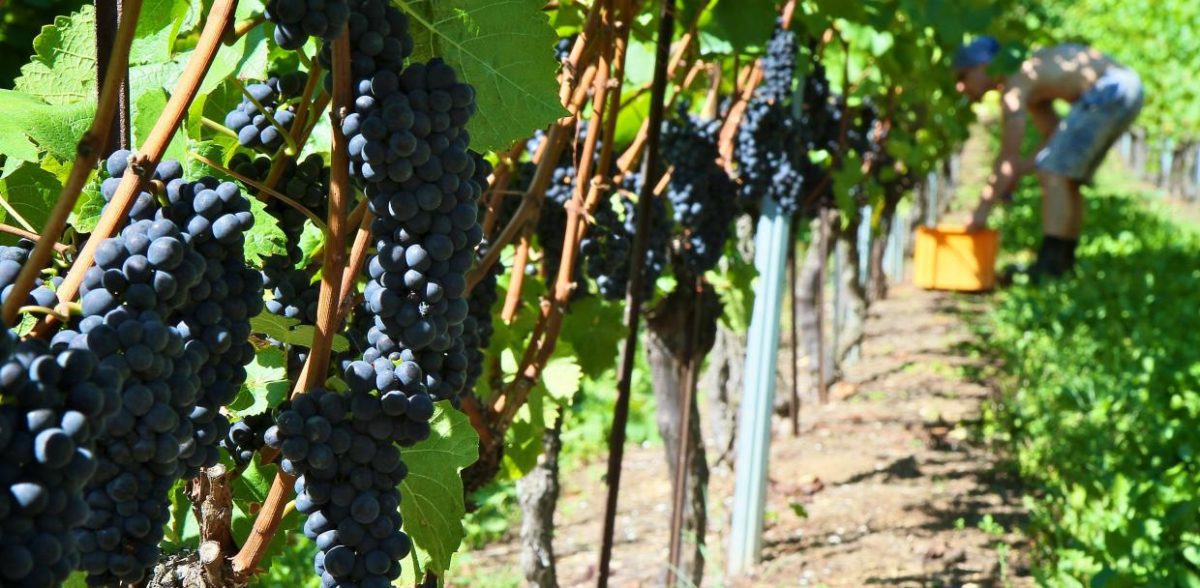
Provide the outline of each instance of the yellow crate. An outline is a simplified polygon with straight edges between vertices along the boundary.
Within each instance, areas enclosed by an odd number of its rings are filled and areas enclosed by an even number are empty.
[[[995,262],[999,244],[999,235],[995,230],[987,229],[974,233],[967,233],[964,226],[950,225],[940,225],[936,228],[918,227],[914,247],[914,281],[917,286],[926,289],[960,291],[984,291],[992,289],[995,283]]]

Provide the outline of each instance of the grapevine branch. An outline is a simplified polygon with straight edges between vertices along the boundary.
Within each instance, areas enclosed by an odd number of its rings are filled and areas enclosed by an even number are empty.
[[[524,223],[533,218],[549,184],[553,170],[567,141],[567,134],[587,99],[587,91],[578,92],[576,84],[582,87],[591,82],[587,71],[581,79],[574,76],[585,54],[591,54],[595,50],[587,48],[587,40],[599,30],[598,2],[592,5],[584,29],[577,39],[570,56],[564,65],[560,93],[560,97],[570,115],[558,119],[551,127],[544,142],[533,159],[536,164],[535,175],[517,210],[502,232],[489,246],[488,252],[467,277],[467,291],[470,292],[497,261],[503,248],[515,240]],[[593,66],[586,69],[594,71]]]
[[[498,432],[497,438],[501,440],[517,411],[524,403],[553,352],[564,317],[563,310],[568,302],[572,283],[569,272],[573,271],[575,264],[564,256],[560,261],[559,277],[566,275],[566,288],[561,290],[556,285],[553,296],[536,323],[516,378],[498,395],[489,402],[496,415],[495,427]],[[606,136],[614,136],[620,100],[620,92],[609,92],[609,88],[619,88],[624,78],[625,49],[629,35],[628,20],[632,10],[626,2],[609,28],[616,32],[616,39],[611,44],[613,70],[612,81],[597,85],[595,101],[602,102],[606,94],[611,94],[610,111],[603,119]],[[586,231],[587,223],[577,222],[577,229],[572,232],[569,227],[564,233],[564,251],[576,250]],[[590,214],[597,207],[603,187],[608,187],[601,181],[591,181],[587,199],[583,206],[584,214]],[[602,180],[605,171],[611,168],[613,156],[613,141],[605,141],[602,147],[596,180]],[[579,208],[578,203],[573,200],[567,214]],[[598,128],[601,121],[594,118],[590,129]],[[585,153],[585,160],[591,160],[591,153]]]
[[[358,226],[351,249],[350,256],[341,280],[338,302],[338,314],[335,325],[344,325],[347,318],[353,307],[356,279],[365,263],[370,246],[370,227],[373,220],[373,215],[363,207],[363,213],[360,218]],[[354,225],[353,218],[348,224]]]
[[[351,99],[348,31],[343,31],[333,45],[333,91],[331,175],[327,238],[331,244],[325,248],[314,335],[309,354],[292,391],[293,396],[322,384],[328,371],[332,341],[337,325],[339,297],[346,260],[345,239],[347,229],[346,214],[352,191],[350,185],[348,153],[345,136],[341,129],[341,119],[348,111]],[[266,500],[243,547],[231,561],[236,580],[244,581],[252,575],[275,534],[289,498],[294,478],[280,471],[274,479]]]
[[[0,223],[0,233],[5,233],[33,241],[38,241],[40,238],[38,234],[18,227]],[[70,249],[67,245],[55,242],[52,245],[56,252],[63,253]]]
[[[533,223],[527,223],[519,238],[511,270],[511,276],[504,303],[501,313],[501,320],[509,325],[515,316],[520,300],[526,273],[525,269],[528,262],[531,246]]]
[[[490,187],[487,194],[483,198],[487,203],[487,209],[481,227],[485,236],[490,237],[503,208],[503,202],[505,195],[509,193],[508,188],[522,152],[526,149],[524,142],[519,142],[512,148],[503,154],[489,182]]]
[[[184,117],[218,51],[222,35],[232,21],[238,0],[216,0],[213,4],[197,44],[164,109],[138,153],[132,157],[130,168],[123,176],[112,199],[105,208],[96,227],[87,241],[56,292],[61,305],[72,301],[77,294],[85,272],[92,266],[96,249],[122,224],[144,181],[154,170]],[[79,159],[76,164],[43,234],[43,239],[56,240],[75,201],[85,182],[91,166],[86,166],[76,177]],[[34,327],[33,334],[44,339],[56,323],[50,316]],[[126,10],[136,14],[138,0],[126,4]],[[107,106],[107,116],[111,118],[115,102],[115,96]],[[40,267],[36,258],[31,258],[26,267]],[[12,299],[21,300],[20,289],[14,288]],[[112,63],[126,63],[128,58],[124,57]],[[120,76],[106,76],[106,83]],[[119,34],[133,36],[132,23],[129,32]],[[60,219],[57,213],[65,207]],[[98,111],[98,121],[102,112]]]
[[[26,299],[39,273],[48,262],[79,196],[105,147],[118,106],[121,86],[128,68],[129,53],[142,5],[141,0],[126,0],[113,49],[98,101],[96,114],[89,129],[84,134],[76,147],[76,157],[67,180],[33,250],[17,277],[2,310],[4,324],[13,325],[19,308]]]

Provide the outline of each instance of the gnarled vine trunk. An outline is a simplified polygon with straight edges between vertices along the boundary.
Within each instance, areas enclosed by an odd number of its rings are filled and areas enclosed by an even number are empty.
[[[804,398],[813,399],[818,397],[817,390],[821,368],[821,358],[825,357],[825,382],[832,383],[836,378],[836,370],[827,349],[823,354],[821,348],[819,304],[823,304],[823,268],[827,265],[832,239],[832,226],[836,212],[822,211],[811,223],[811,239],[802,265],[797,276],[797,291],[791,294],[797,298],[797,317],[800,342],[808,359],[809,387],[804,393]]]
[[[520,534],[522,572],[528,586],[536,586],[540,588],[554,588],[558,586],[553,545],[554,529],[554,516],[559,490],[559,469],[558,458],[562,448],[561,438],[562,414],[555,419],[554,427],[546,429],[543,435],[543,452],[533,470],[516,482],[518,500],[522,510],[522,522]]]
[[[840,322],[834,359],[838,366],[851,359],[854,353],[860,347],[864,337],[868,306],[868,301],[865,289],[860,281],[860,261],[858,245],[858,230],[862,220],[860,215],[855,214],[845,226],[836,231],[837,240],[842,248],[841,270],[840,275],[835,276],[841,287],[840,294],[843,314]]]
[[[713,346],[721,307],[714,290],[706,284],[699,296],[692,292],[688,281],[681,279],[679,288],[672,292],[648,315],[647,322],[646,353],[651,372],[657,406],[657,424],[665,446],[668,466],[673,479],[680,460],[679,445],[683,422],[680,408],[689,365],[694,363],[697,370],[702,359]],[[701,432],[699,413],[694,398],[687,410],[689,420],[687,473],[685,484],[686,495],[682,529],[683,537],[678,577],[687,579],[693,585],[700,585],[704,566],[703,555],[707,522],[706,503],[708,469]],[[690,342],[694,326],[700,328]]]

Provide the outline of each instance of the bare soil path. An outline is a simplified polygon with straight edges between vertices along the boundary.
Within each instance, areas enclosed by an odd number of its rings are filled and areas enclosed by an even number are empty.
[[[967,321],[986,304],[986,299],[924,292],[897,286],[889,299],[873,306],[860,360],[846,369],[846,381],[834,389],[835,400],[826,405],[804,405],[801,437],[792,437],[789,424],[777,419],[772,445],[764,560],[748,577],[726,578],[722,568],[734,476],[727,468],[715,469],[710,487],[710,525],[705,586],[1032,586],[1024,541],[1018,530],[1023,519],[1020,491],[998,457],[975,438],[980,415],[992,391],[977,379],[986,360],[976,353]],[[626,456],[611,585],[632,587],[661,585],[667,554],[670,490],[662,447],[631,447]],[[596,463],[566,473],[557,518],[556,548],[560,583],[564,586],[593,586],[603,503],[602,464]],[[484,586],[513,585],[519,578],[517,542],[511,539],[473,552],[460,565],[457,585]]]

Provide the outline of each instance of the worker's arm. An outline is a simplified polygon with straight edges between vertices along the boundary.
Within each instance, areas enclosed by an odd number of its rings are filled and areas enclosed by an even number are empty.
[[[968,230],[973,231],[985,228],[988,216],[1000,198],[1013,190],[1020,175],[1020,146],[1024,135],[1028,112],[1025,102],[1025,84],[1015,79],[1014,83],[1007,87],[1001,99],[1003,120],[1000,149],[992,173],[989,177],[981,195],[981,199],[974,212]]]
[[[1028,110],[1031,121],[1040,134],[1042,138],[1038,145],[1028,157],[1022,158],[1017,167],[1018,176],[1023,176],[1036,171],[1036,156],[1043,149],[1057,129],[1060,119],[1053,107],[1053,101],[1043,101],[1028,104]]]

